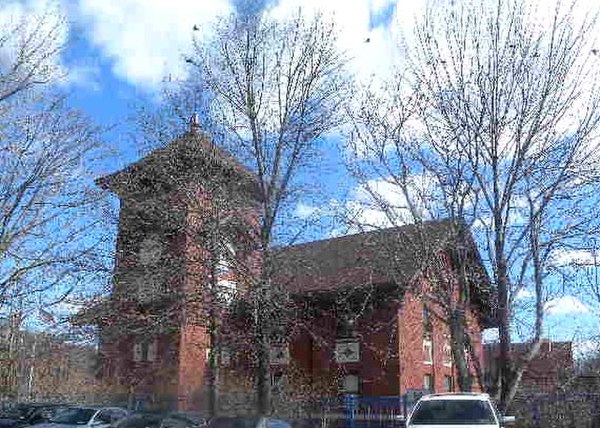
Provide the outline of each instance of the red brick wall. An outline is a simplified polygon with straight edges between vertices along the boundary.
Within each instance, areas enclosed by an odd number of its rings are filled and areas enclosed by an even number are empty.
[[[372,313],[362,318],[356,326],[357,339],[360,343],[360,363],[338,364],[335,360],[336,330],[337,321],[333,315],[326,312],[311,320],[303,320],[312,334],[302,333],[294,337],[290,345],[290,356],[296,366],[306,371],[315,383],[332,386],[328,394],[334,394],[338,392],[339,379],[346,374],[356,374],[360,380],[360,394],[367,396],[386,396],[398,394],[397,372],[398,368],[395,315],[397,310],[395,306],[377,309]]]
[[[425,363],[423,344],[424,327],[423,322],[423,302],[411,292],[406,292],[402,308],[398,311],[399,349],[399,355],[400,371],[399,375],[400,395],[412,389],[423,389],[425,374],[433,375],[435,392],[444,392],[444,376],[452,376],[455,391],[457,390],[456,375],[453,368],[444,365],[444,346],[450,340],[448,329],[444,322],[436,316],[431,316],[433,327],[432,341],[433,349],[433,364]],[[474,316],[469,314],[470,333],[481,362],[483,354],[482,348],[481,331]],[[474,385],[474,390],[480,390],[479,385]],[[431,307],[433,313],[437,308]]]
[[[177,408],[180,410],[201,410],[204,397],[207,360],[207,350],[209,346],[208,339],[205,328],[198,326],[193,326],[189,325],[182,328],[180,343],[178,375],[178,387]]]
[[[404,297],[402,306],[398,312],[398,326],[399,336],[398,340],[399,360],[399,393],[403,394],[412,389],[423,389],[423,381],[425,373],[433,372],[431,367],[424,365],[423,341],[422,302],[413,295],[413,293],[407,292]]]
[[[521,391],[529,393],[551,393],[555,392],[568,373],[573,370],[574,364],[572,346],[571,342],[552,342],[546,339],[541,344],[539,353],[527,366],[523,375],[520,386]],[[497,360],[499,356],[499,343],[494,343],[485,345],[485,368],[488,375],[488,382],[491,381],[497,369]],[[515,359],[525,355],[531,347],[531,343],[513,343],[511,347],[511,353]]]

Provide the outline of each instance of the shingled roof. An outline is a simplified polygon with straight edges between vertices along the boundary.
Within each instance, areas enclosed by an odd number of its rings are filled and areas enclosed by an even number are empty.
[[[181,177],[181,183],[186,183],[186,178],[192,173],[199,175],[204,174],[206,178],[214,178],[215,168],[233,178],[229,183],[249,190],[254,195],[258,196],[258,184],[256,175],[229,153],[215,144],[204,134],[198,130],[192,129],[165,146],[153,151],[138,161],[117,172],[97,179],[95,183],[101,187],[119,194],[134,192],[140,188],[141,180],[148,179],[172,183]]]
[[[404,281],[409,280],[423,268],[426,261],[433,253],[445,248],[451,240],[455,240],[453,229],[448,221],[425,222],[426,223],[366,232],[280,248],[275,253],[277,272],[277,278],[286,282],[290,290],[302,292],[322,290],[330,290],[343,287],[397,282],[399,273]],[[397,272],[393,274],[389,266],[394,266]]]
[[[276,249],[274,256],[276,281],[285,285],[290,292],[298,294],[315,293],[326,293],[350,287],[389,285],[405,286],[420,275],[426,267],[436,260],[440,251],[444,251],[451,256],[459,246],[467,250],[469,262],[478,274],[472,285],[472,297],[474,302],[490,320],[493,296],[488,277],[470,233],[449,220],[442,220],[371,231]]]

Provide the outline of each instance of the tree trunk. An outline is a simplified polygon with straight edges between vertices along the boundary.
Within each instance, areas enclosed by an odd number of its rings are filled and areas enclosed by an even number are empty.
[[[271,256],[269,248],[270,237],[268,228],[262,231],[261,241],[263,260],[260,286],[256,300],[255,314],[256,326],[256,355],[258,360],[256,378],[257,406],[258,414],[264,416],[271,414],[271,386],[270,345],[272,328],[273,308],[273,293],[271,281]]]
[[[259,415],[264,416],[271,414],[271,396],[270,379],[269,342],[268,327],[267,304],[262,304],[264,301],[263,296],[259,296],[259,304],[256,309],[257,327],[257,332],[256,339],[258,363],[256,384],[257,388],[257,403]]]
[[[465,352],[465,321],[464,312],[458,309],[454,309],[450,317],[450,328],[452,340],[451,346],[453,359],[457,373],[457,381],[460,391],[465,392],[470,392],[472,389],[472,377],[467,362],[467,356]]]
[[[501,411],[505,411],[507,406],[510,401],[511,389],[511,384],[513,384],[513,368],[511,363],[510,350],[511,339],[510,336],[510,321],[508,303],[508,281],[506,263],[501,257],[497,262],[498,303],[497,302],[499,336],[500,346],[499,359],[500,391],[500,401],[499,406]]]

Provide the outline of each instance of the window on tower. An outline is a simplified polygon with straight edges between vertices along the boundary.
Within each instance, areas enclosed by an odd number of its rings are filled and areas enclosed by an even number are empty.
[[[221,246],[216,271],[219,298],[227,303],[231,303],[237,291],[237,284],[233,272],[233,267],[235,254],[235,250],[232,244],[228,242]]]
[[[146,340],[142,339],[140,340],[136,340],[133,345],[133,361],[138,362],[154,362],[157,358],[158,346],[158,342],[156,339],[150,340]]]

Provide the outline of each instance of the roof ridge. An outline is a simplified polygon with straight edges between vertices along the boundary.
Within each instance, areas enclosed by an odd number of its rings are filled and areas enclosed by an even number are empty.
[[[279,251],[283,250],[300,248],[316,244],[323,244],[328,242],[341,241],[347,239],[351,239],[362,236],[374,235],[384,233],[388,233],[395,230],[399,231],[403,229],[414,228],[419,225],[442,225],[453,220],[449,218],[443,218],[445,219],[429,220],[419,223],[411,223],[399,226],[393,226],[371,230],[367,230],[345,235],[337,236],[305,242],[285,246],[275,247],[274,250]]]

